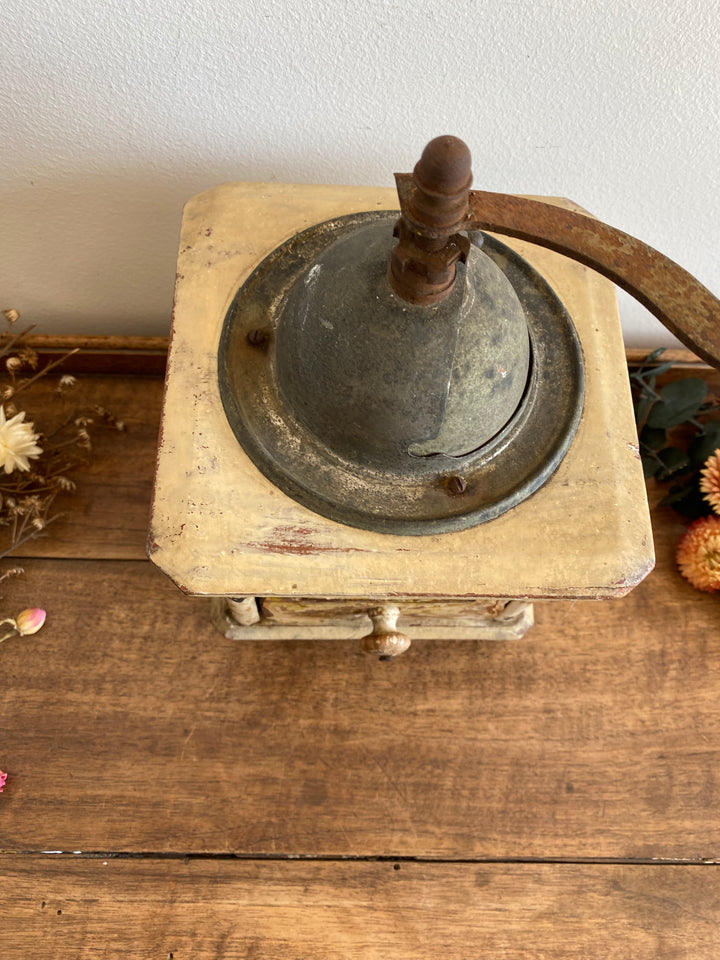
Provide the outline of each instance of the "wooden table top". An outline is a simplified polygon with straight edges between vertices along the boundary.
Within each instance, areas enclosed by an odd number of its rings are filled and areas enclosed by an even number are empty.
[[[79,477],[78,493],[59,505],[66,515],[21,552],[25,575],[2,584],[4,617],[38,604],[49,612],[40,634],[0,644],[0,768],[10,773],[0,800],[0,956],[66,958],[438,958],[653,958],[717,958],[720,937],[720,603],[680,580],[672,556],[683,523],[667,508],[653,510],[658,568],[624,600],[537,603],[535,627],[522,642],[417,641],[406,655],[388,664],[362,657],[355,641],[237,643],[213,632],[208,601],[184,597],[144,556],[162,387],[157,376],[86,375],[81,389],[128,423],[127,434],[97,433],[93,465]],[[49,389],[27,417],[43,422],[52,399]]]

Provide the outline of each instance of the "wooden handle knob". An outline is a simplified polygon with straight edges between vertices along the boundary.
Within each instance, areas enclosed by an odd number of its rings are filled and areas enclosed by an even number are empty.
[[[367,610],[373,624],[373,631],[362,639],[362,648],[364,652],[377,655],[382,659],[390,659],[406,651],[412,645],[409,637],[395,629],[399,615],[399,608],[394,605],[384,605]]]

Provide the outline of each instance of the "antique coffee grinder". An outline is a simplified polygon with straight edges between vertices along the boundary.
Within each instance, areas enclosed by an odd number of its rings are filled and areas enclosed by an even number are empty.
[[[720,353],[719,302],[684,270],[638,241],[589,217],[567,201],[546,202],[471,190],[470,154],[464,143],[446,135],[430,142],[412,174],[396,174],[397,194],[383,189],[252,183],[225,184],[194,198],[185,209],[149,547],[150,557],[188,594],[214,597],[214,620],[226,635],[244,639],[363,637],[363,648],[388,659],[408,647],[410,637],[502,639],[522,636],[532,623],[532,599],[621,597],[653,569],[653,547],[614,290],[601,273],[631,292],[698,354],[714,363]]]

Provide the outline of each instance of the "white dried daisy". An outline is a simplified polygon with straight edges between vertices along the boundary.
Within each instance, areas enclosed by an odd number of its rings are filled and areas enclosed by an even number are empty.
[[[0,405],[0,461],[7,475],[17,469],[28,471],[30,467],[29,458],[35,458],[41,454],[42,450],[35,442],[38,438],[34,432],[32,423],[24,423],[25,412],[21,411],[8,420],[3,409]]]

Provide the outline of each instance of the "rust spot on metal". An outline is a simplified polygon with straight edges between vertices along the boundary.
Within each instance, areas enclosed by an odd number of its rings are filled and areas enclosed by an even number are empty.
[[[466,480],[462,476],[454,475],[445,479],[444,484],[449,493],[453,495],[460,495],[466,492],[468,485]]]
[[[257,347],[262,347],[267,345],[269,338],[269,334],[267,330],[261,329],[254,329],[249,331],[246,337],[248,343]]]
[[[396,224],[395,234],[400,240],[392,252],[388,279],[396,293],[408,302],[426,305],[445,299],[454,287],[457,262],[465,262],[470,246],[467,238],[457,233],[467,213],[469,188],[472,180],[470,151],[459,138],[444,136],[433,139],[426,147],[412,175],[395,174],[402,216]]]

